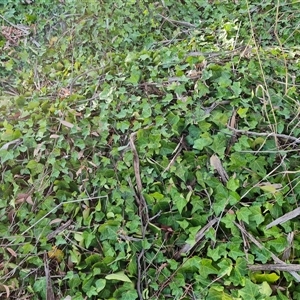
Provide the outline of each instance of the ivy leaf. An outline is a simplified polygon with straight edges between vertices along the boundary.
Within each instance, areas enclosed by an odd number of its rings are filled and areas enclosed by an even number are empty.
[[[0,149],[0,151],[1,163],[4,164],[5,162],[14,158],[14,154],[12,150],[10,150]]]
[[[230,190],[234,192],[235,191],[239,188],[240,184],[239,183],[239,179],[237,179],[232,177],[232,178],[229,179],[226,185],[226,187]]]
[[[111,274],[105,276],[105,279],[109,280],[113,280],[127,282],[132,282],[126,274],[122,271],[119,272]]]
[[[209,289],[209,292],[206,298],[204,299],[209,300],[232,300],[233,298],[231,296],[224,292],[224,288],[222,287],[213,287]]]
[[[265,300],[266,298],[271,296],[273,292],[271,287],[270,286],[267,281],[264,281],[259,287],[260,294],[263,296],[265,296]]]
[[[258,225],[264,222],[265,219],[261,211],[261,207],[257,205],[249,207],[250,212],[251,210],[251,215],[249,217],[249,222],[253,222],[257,224],[255,225]]]
[[[284,237],[280,237],[273,240],[268,241],[266,244],[267,246],[271,248],[271,250],[275,250],[278,253],[282,253],[288,246],[288,242],[286,238]]]
[[[249,209],[248,207],[243,207],[239,209],[236,213],[238,220],[241,221],[241,220],[246,223],[249,224],[249,216],[253,215],[252,214],[252,213]]]
[[[193,148],[198,150],[202,150],[207,146],[211,145],[213,141],[209,133],[203,133],[201,136],[201,138],[194,141],[194,143]]]
[[[171,194],[172,199],[176,206],[180,214],[181,214],[184,208],[187,204],[187,201],[184,196],[177,191],[173,186],[170,191],[170,196]]]
[[[120,300],[134,300],[138,298],[138,296],[137,292],[133,289],[131,290],[129,290],[122,293],[122,298],[121,296]]]
[[[279,276],[275,272],[269,273],[265,273],[255,272],[250,275],[251,280],[256,283],[260,283],[265,282],[270,283],[274,283],[281,277]]]
[[[257,285],[253,283],[248,279],[246,279],[245,282],[245,287],[241,289],[238,291],[238,295],[242,297],[242,299],[249,300],[257,300],[259,295],[259,289]]]
[[[135,85],[138,84],[139,80],[140,80],[141,72],[137,67],[133,67],[132,69],[130,78],[127,79],[127,82],[131,83]]]
[[[233,82],[233,84],[231,86],[232,91],[234,92],[234,96],[238,97],[242,91],[241,87],[241,83],[239,82]]]
[[[218,274],[218,270],[214,267],[212,265],[212,260],[208,259],[201,259],[201,261],[199,267],[199,273],[205,278],[206,278],[211,274]]]
[[[104,279],[98,279],[97,281],[96,279],[95,286],[98,293],[104,289],[106,285],[106,280]]]

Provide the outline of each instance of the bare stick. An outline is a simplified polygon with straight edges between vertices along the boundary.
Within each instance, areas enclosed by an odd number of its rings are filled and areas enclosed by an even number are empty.
[[[292,142],[298,144],[300,143],[300,138],[298,138],[288,135],[283,134],[269,133],[261,133],[244,130],[235,129],[235,128],[228,126],[227,126],[229,129],[237,133],[241,133],[247,135],[260,136],[271,137],[282,138]]]
[[[219,219],[216,216],[215,218],[209,221],[196,235],[195,239],[195,243],[194,245],[186,244],[175,254],[175,259],[179,259],[182,253],[183,254],[188,252],[198,243],[199,243],[204,236],[207,231],[208,230],[213,226],[216,224]]]
[[[259,242],[248,232],[239,224],[235,222],[233,223],[239,228],[242,233],[243,234],[249,238],[258,248],[262,250],[263,249],[267,250],[271,255],[271,256],[275,263],[280,264],[284,266],[289,266],[285,262],[280,259],[269,250],[267,249]],[[294,271],[287,271],[297,280],[295,281],[300,282],[300,277],[298,273]]]
[[[130,136],[129,142],[133,156],[133,166],[135,175],[136,183],[135,197],[137,202],[139,212],[139,216],[141,219],[142,238],[145,239],[147,227],[148,227],[149,221],[148,209],[147,204],[142,192],[143,192],[142,182],[140,172],[140,165],[139,156],[135,146],[136,133],[132,133]],[[144,254],[146,250],[142,249],[137,258],[138,272],[137,285],[137,289],[138,295],[140,300],[143,300],[143,290],[147,287],[147,283],[145,279],[145,270],[146,270]],[[130,181],[129,184],[132,185]]]
[[[160,14],[157,14],[161,17],[170,23],[174,24],[183,25],[181,26],[196,28],[197,26],[193,24],[183,21],[179,21],[171,19]]]
[[[299,207],[289,212],[278,218],[272,222],[267,225],[266,228],[267,229],[268,229],[279,224],[282,224],[300,215],[300,207]]]
[[[52,283],[49,269],[49,265],[48,261],[47,254],[48,253],[44,252],[44,268],[46,280],[46,299],[49,300],[55,300],[54,292],[52,287]]]
[[[252,271],[270,271],[274,270],[279,271],[296,272],[300,271],[300,265],[298,264],[285,264],[287,265],[279,264],[267,264],[263,265],[248,265],[248,269]]]

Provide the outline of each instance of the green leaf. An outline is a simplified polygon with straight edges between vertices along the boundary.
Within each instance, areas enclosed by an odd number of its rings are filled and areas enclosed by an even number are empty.
[[[1,161],[2,164],[9,160],[13,159],[14,158],[14,154],[12,150],[10,150],[0,149],[0,153]]]
[[[133,67],[132,69],[130,78],[127,79],[127,82],[134,84],[137,84],[139,81],[141,76],[141,72],[137,67]]]
[[[238,291],[238,295],[242,297],[242,299],[249,300],[257,300],[259,295],[259,290],[258,286],[253,283],[248,279],[246,279],[245,282],[245,287],[239,290]]]
[[[113,280],[127,282],[132,282],[126,274],[122,271],[119,272],[111,274],[105,276],[105,279],[109,280]]]
[[[249,216],[253,215],[252,214],[252,213],[248,207],[243,207],[238,210],[237,210],[236,214],[239,221],[242,221],[248,224],[249,224]]]
[[[173,202],[176,206],[180,214],[181,214],[183,210],[186,206],[187,205],[187,201],[184,196],[177,191],[173,186],[170,191],[170,194],[172,198]]]
[[[265,219],[261,211],[261,207],[257,205],[249,207],[251,214],[249,217],[249,222],[257,223],[255,224],[258,225],[264,222]]]
[[[202,135],[201,133],[201,138],[194,141],[194,143],[193,148],[198,150],[202,150],[207,146],[211,145],[213,141],[209,133],[203,133]]]
[[[231,272],[232,272],[233,266],[232,261],[228,258],[223,258],[219,264],[218,262],[218,267],[220,267],[220,270],[218,272],[219,276],[223,276],[225,275],[230,276]]]
[[[226,184],[226,186],[229,190],[234,191],[235,191],[239,188],[240,184],[239,183],[239,179],[238,179],[231,177]]]
[[[95,286],[98,293],[104,289],[106,285],[106,280],[104,279],[98,279],[97,281],[96,279]]]
[[[269,283],[274,283],[281,277],[277,275],[279,274],[273,273],[275,272],[270,273],[266,273],[254,272],[256,273],[252,273],[250,277],[253,282],[258,283],[266,282]]]
[[[237,110],[237,115],[238,113],[239,117],[244,118],[247,116],[248,108],[240,108]]]
[[[231,296],[224,292],[224,287],[211,287],[207,296],[205,299],[208,300],[232,300],[235,299],[231,297]]]
[[[282,253],[288,246],[288,242],[286,238],[284,237],[279,237],[273,240],[269,240],[266,244],[268,248],[270,248],[271,251],[275,251],[277,253]]]
[[[273,293],[272,289],[268,283],[267,281],[264,281],[259,287],[260,294],[265,297],[270,297]],[[272,281],[274,279],[273,277]]]
[[[222,157],[224,156],[225,151],[227,143],[227,140],[225,135],[223,134],[218,134],[214,136],[213,137],[213,143],[209,146],[210,150],[211,148],[215,154],[217,154]]]
[[[234,94],[234,96],[238,97],[241,93],[242,91],[241,86],[241,82],[233,82],[232,86],[231,84],[231,89],[233,90]]]
[[[235,285],[237,285],[244,286],[245,284],[246,274],[248,273],[247,266],[247,262],[244,257],[240,257],[236,259],[236,263],[232,273],[230,277],[231,282]]]
[[[199,273],[205,278],[206,278],[211,274],[218,274],[218,270],[213,266],[212,265],[212,260],[208,259],[201,259],[199,267]]]
[[[138,299],[138,295],[136,291],[133,288],[132,290],[126,291],[122,293],[122,298],[121,296],[120,300],[133,300]]]

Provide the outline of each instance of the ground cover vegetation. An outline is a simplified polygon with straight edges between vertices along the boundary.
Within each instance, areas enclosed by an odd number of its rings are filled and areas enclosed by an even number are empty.
[[[1,33],[0,38],[0,149],[1,171],[0,194],[0,294],[1,299],[174,299],[243,300],[274,299],[300,299],[299,260],[300,251],[298,197],[300,190],[299,165],[300,103],[299,94],[300,1],[245,0],[229,1],[186,0],[142,1],[135,0],[29,1],[6,0],[0,4]]]

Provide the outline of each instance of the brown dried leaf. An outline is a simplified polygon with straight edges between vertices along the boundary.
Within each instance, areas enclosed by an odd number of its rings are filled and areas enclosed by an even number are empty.
[[[33,203],[31,195],[30,195],[26,198],[26,202],[31,205],[34,205],[34,203]]]
[[[67,121],[63,120],[60,121],[62,125],[63,124],[65,126],[69,128],[73,128],[74,126],[75,125]]]
[[[221,162],[218,156],[214,154],[210,158],[210,163],[213,168],[217,171],[223,182],[224,183],[226,183],[227,182],[229,178],[227,173],[223,167]]]
[[[0,286],[1,286],[5,289],[6,293],[6,298],[9,299],[10,293],[9,287],[7,285],[1,284]]]
[[[57,218],[55,219],[54,219],[49,223],[50,225],[60,223],[63,221],[61,218]]]
[[[60,136],[56,134],[52,134],[51,136],[50,134],[50,138],[54,138],[55,139],[60,137]]]
[[[6,249],[13,257],[17,257],[17,253],[12,249],[8,247],[6,247]]]
[[[20,193],[16,196],[16,200],[15,203],[17,204],[22,203],[27,200],[28,197],[30,197],[30,194],[26,193]]]

